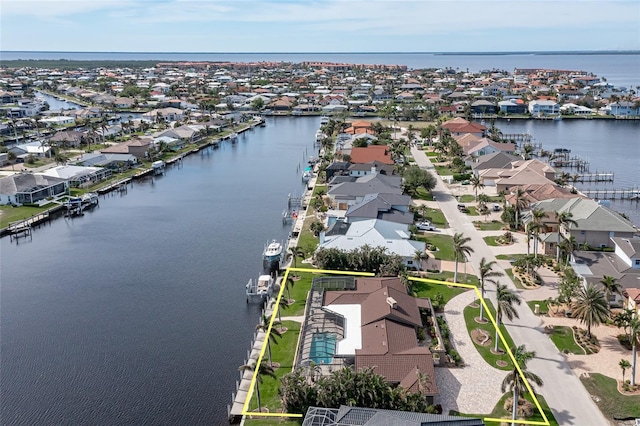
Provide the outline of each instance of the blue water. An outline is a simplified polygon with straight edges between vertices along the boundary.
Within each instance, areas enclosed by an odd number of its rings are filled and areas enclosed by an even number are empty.
[[[318,364],[329,364],[332,362],[336,347],[336,335],[331,333],[313,333],[310,348],[310,360]]]
[[[635,88],[640,85],[640,52],[635,51],[623,54],[531,52],[470,54],[456,53],[194,53],[110,52],[32,52],[0,51],[0,60],[27,59],[111,60],[203,61],[221,61],[242,62],[277,61],[298,63],[308,61],[322,61],[344,63],[368,64],[405,65],[410,69],[439,68],[449,67],[458,70],[468,70],[474,72],[494,69],[511,71],[515,68],[543,68],[587,71],[606,78],[608,82],[616,86]]]

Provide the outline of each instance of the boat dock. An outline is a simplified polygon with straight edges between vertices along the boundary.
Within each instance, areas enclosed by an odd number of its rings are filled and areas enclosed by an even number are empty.
[[[614,182],[614,172],[602,173],[595,172],[597,173],[584,173],[576,175],[576,182],[582,182],[580,183],[591,182]]]
[[[620,189],[603,189],[583,189],[579,192],[590,198],[598,200],[631,200],[636,202],[640,201],[640,188]]]

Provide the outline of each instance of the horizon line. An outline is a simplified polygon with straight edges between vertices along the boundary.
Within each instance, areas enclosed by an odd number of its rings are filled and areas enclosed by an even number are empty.
[[[631,54],[640,54],[640,50],[634,49],[604,49],[602,50],[549,50],[513,51],[323,51],[297,51],[293,52],[279,51],[260,52],[258,51],[235,51],[216,52],[194,51],[99,51],[51,50],[0,50],[0,52],[13,53],[113,53],[136,54],[433,54],[466,55],[485,55],[498,54],[502,55],[513,54],[602,54],[606,53]]]

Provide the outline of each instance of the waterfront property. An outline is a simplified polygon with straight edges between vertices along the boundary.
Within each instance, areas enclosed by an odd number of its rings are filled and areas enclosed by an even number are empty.
[[[434,368],[434,358],[427,346],[418,346],[417,329],[423,326],[416,298],[408,295],[405,286],[399,277],[369,278],[346,276],[314,277],[311,290],[308,294],[304,325],[298,350],[297,364],[301,366],[318,365],[322,374],[328,374],[344,366],[352,366],[356,369],[372,367],[375,373],[382,375],[392,385],[398,385],[411,392],[421,392],[431,398],[438,394]]]
[[[69,183],[67,179],[41,174],[23,173],[19,173],[6,177],[0,178],[0,204],[13,204],[17,205],[28,204],[46,204],[51,199],[62,196],[68,193],[69,187]]]

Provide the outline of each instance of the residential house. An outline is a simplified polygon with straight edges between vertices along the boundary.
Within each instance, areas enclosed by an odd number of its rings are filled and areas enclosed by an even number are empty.
[[[521,99],[508,99],[510,100],[499,101],[498,103],[499,111],[505,114],[524,114],[527,112],[528,108],[525,102]]]
[[[471,113],[475,115],[490,115],[497,114],[498,108],[495,103],[485,100],[478,100],[470,104]]]
[[[39,157],[41,158],[50,156],[51,147],[41,142],[36,141],[27,143],[15,145],[8,150],[9,152],[13,152],[20,161],[22,162],[27,159],[28,156]]]
[[[640,237],[611,237],[612,242],[615,246],[614,253],[595,251],[574,251],[571,260],[571,265],[583,281],[583,285],[592,284],[602,289],[601,281],[605,275],[614,278],[621,286],[623,290],[623,295],[613,294],[609,296],[609,302],[611,306],[622,307],[626,304],[630,309],[637,310],[640,299]]]
[[[485,186],[496,186],[497,191],[509,191],[512,187],[530,184],[541,184],[553,183],[556,172],[554,168],[545,163],[538,160],[518,160],[499,168],[486,168],[478,170],[478,177]],[[504,161],[504,157],[494,161],[497,163]]]
[[[529,113],[533,116],[551,116],[560,114],[560,107],[558,103],[554,101],[550,100],[534,100],[529,102],[528,109]]]
[[[366,195],[373,193],[385,193],[402,194],[402,178],[395,176],[388,176],[377,173],[357,178],[345,177],[347,179],[337,180],[342,176],[335,176],[333,180],[329,183],[327,194],[331,201],[333,206],[339,210],[346,210],[351,206],[360,203]]]
[[[68,180],[41,174],[29,173],[18,173],[6,177],[0,178],[0,204],[13,204],[17,205],[30,204],[37,204],[41,205],[51,202],[48,200],[67,194],[69,189],[69,185]]]
[[[97,167],[92,167],[68,165],[62,165],[45,170],[41,174],[52,177],[64,179],[69,182],[69,186],[74,187],[84,188],[106,179],[112,175],[112,170],[107,168]]]
[[[577,245],[598,248],[613,247],[613,237],[632,238],[637,231],[632,223],[617,213],[589,198],[561,198],[557,199],[548,199],[532,204],[531,209],[542,209],[546,214],[542,221],[547,233],[541,236],[543,244],[543,251],[548,254],[555,254],[557,238],[557,232],[560,232],[563,238],[574,237]],[[558,230],[555,212],[561,213],[570,213],[577,226],[571,226]],[[531,221],[531,215],[525,212],[522,217],[524,225]]]
[[[382,247],[386,249],[387,253],[400,256],[407,267],[412,268],[416,267],[414,258],[417,250],[424,252],[425,248],[425,242],[411,240],[411,233],[409,230],[409,225],[377,219],[367,219],[350,223],[344,234],[338,235],[328,235],[321,233],[319,247],[328,248],[334,248],[345,251],[350,251],[366,245],[370,247]]]
[[[617,102],[613,102],[607,105],[606,110],[607,114],[618,117],[631,117],[640,116],[640,102],[618,101]]]
[[[107,168],[113,171],[120,172],[124,171],[136,166],[138,163],[138,158],[132,154],[124,153],[88,153],[83,155],[77,163],[78,165],[90,167],[98,167]]]
[[[410,225],[414,223],[414,214],[408,210],[411,202],[411,197],[407,195],[375,193],[373,194],[367,194],[360,203],[352,205],[344,215],[349,223],[353,223],[361,220],[378,219],[398,223]]]
[[[394,164],[388,145],[370,145],[367,147],[356,147],[352,148],[350,153],[351,159],[351,163],[356,164],[370,163],[374,161],[377,161],[383,164],[392,165]]]
[[[408,426],[485,426],[483,419],[454,416],[389,410],[348,406],[343,405],[338,408],[309,407],[303,421],[302,426],[357,426],[399,425]]]
[[[386,175],[393,175],[395,170],[392,165],[385,164],[378,161],[374,161],[369,163],[360,163],[352,164],[348,167],[348,171],[350,176],[357,177],[364,176],[372,174],[379,173]]]
[[[460,117],[457,117],[442,124],[442,129],[447,129],[451,132],[452,136],[456,136],[468,133],[472,134],[479,137],[483,137],[487,129],[486,127],[480,124],[468,121]]]
[[[85,138],[85,133],[74,130],[67,130],[65,131],[59,131],[55,133],[52,137],[48,139],[48,144],[55,146],[74,147],[79,147],[83,143]]]
[[[153,138],[149,137],[140,137],[101,149],[100,152],[104,154],[129,154],[133,155],[139,159],[143,159],[147,157],[147,153],[153,142]]]

